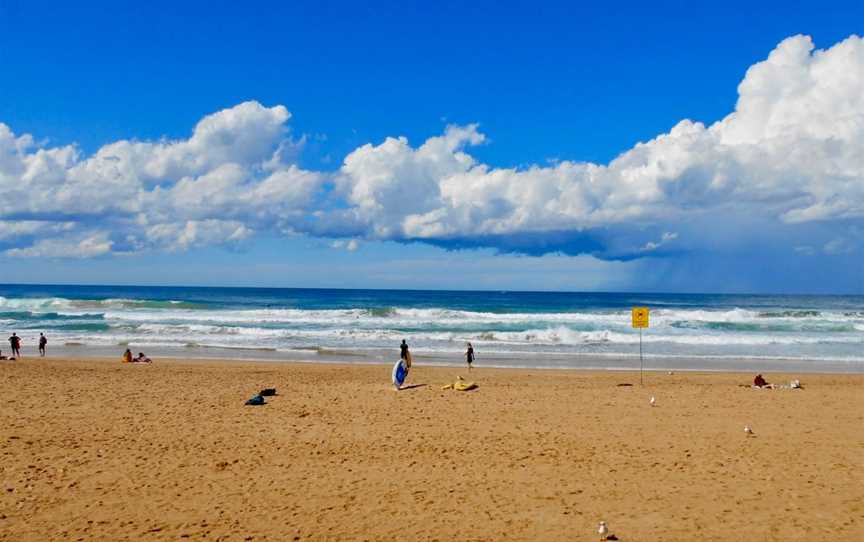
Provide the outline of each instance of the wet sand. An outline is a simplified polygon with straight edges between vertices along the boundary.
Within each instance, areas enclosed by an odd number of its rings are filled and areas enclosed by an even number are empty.
[[[864,375],[765,374],[769,381],[802,380],[805,390],[755,390],[743,387],[753,376],[724,373],[648,373],[641,387],[638,373],[477,369],[469,377],[481,386],[471,393],[440,389],[466,369],[414,366],[409,377],[411,388],[397,392],[388,384],[390,366],[159,361],[151,366],[96,360],[27,359],[0,363],[0,540],[598,540],[596,526],[603,519],[621,541],[864,539]],[[242,402],[263,387],[277,387],[279,394],[262,407],[246,407]],[[745,435],[744,425],[753,427],[755,436]]]

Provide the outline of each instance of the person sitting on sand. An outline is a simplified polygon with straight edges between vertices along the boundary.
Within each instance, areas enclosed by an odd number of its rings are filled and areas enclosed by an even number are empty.
[[[122,358],[122,362],[125,363],[131,363],[132,361],[132,355],[131,350],[127,348],[123,354]]]
[[[133,363],[152,363],[152,360],[148,357],[142,352],[139,352],[138,356],[133,359]]]
[[[773,386],[766,381],[761,374],[756,374],[758,375],[754,378],[754,382],[753,386],[759,388],[772,388]]]
[[[466,360],[468,366],[468,370],[470,371],[475,358],[474,353],[473,347],[470,342],[467,343]]]

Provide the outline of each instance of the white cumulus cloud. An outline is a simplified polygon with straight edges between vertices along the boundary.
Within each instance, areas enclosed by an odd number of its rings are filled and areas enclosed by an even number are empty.
[[[448,128],[444,136],[430,139],[415,149],[403,139],[389,139],[378,146],[365,145],[347,157],[340,172],[340,186],[352,207],[343,214],[342,226],[361,224],[366,236],[379,239],[422,240],[507,247],[521,235],[542,243],[544,233],[553,233],[553,243],[540,247],[625,257],[644,249],[672,248],[676,238],[656,239],[666,228],[679,227],[681,243],[697,244],[707,223],[723,229],[740,217],[749,223],[754,217],[778,225],[819,221],[861,220],[864,215],[864,66],[864,40],[854,35],[826,50],[815,51],[810,37],[796,36],[782,41],[766,60],[751,67],[739,87],[739,98],[734,112],[710,126],[684,119],[667,132],[622,153],[609,164],[562,161],[550,166],[503,169],[476,162],[464,149],[484,141],[476,126]]]
[[[16,204],[0,208],[0,250],[15,256],[93,256],[149,250],[181,251],[204,245],[241,245],[259,232],[286,234],[303,233],[335,240],[331,246],[355,251],[359,240],[420,241],[450,248],[491,247],[511,252],[589,254],[608,259],[627,259],[700,250],[733,250],[737,247],[784,246],[788,252],[803,254],[802,247],[821,247],[824,254],[850,254],[862,246],[864,205],[864,40],[856,35],[818,51],[808,36],[794,36],[785,40],[744,74],[734,111],[712,125],[684,118],[666,132],[626,150],[607,164],[563,160],[520,168],[500,168],[477,160],[471,148],[488,142],[478,125],[448,126],[443,133],[413,147],[405,137],[388,137],[382,143],[362,145],[346,155],[337,171],[309,171],[293,162],[304,138],[293,140],[288,125],[292,114],[282,105],[267,107],[252,100],[202,118],[187,139],[148,141],[124,140],[107,144],[88,157],[77,146],[46,147],[0,123],[0,200]]]
[[[95,233],[86,237],[72,238],[51,238],[39,240],[31,246],[24,248],[15,248],[7,250],[6,254],[13,257],[65,258],[88,258],[105,255],[111,252],[112,243],[107,237],[105,233]]]
[[[354,239],[348,240],[335,240],[331,242],[330,247],[336,249],[341,249],[345,250],[349,252],[355,252],[359,247],[358,241]]]
[[[309,211],[323,178],[320,173],[305,171],[285,160],[293,144],[286,123],[291,115],[284,106],[265,107],[256,102],[247,102],[202,118],[188,140],[146,142],[122,140],[104,146],[87,158],[74,146],[40,148],[29,135],[16,136],[7,125],[0,124],[0,197],[15,204],[2,207],[0,216],[0,241],[11,256],[89,256],[112,252],[131,252],[149,249],[176,251],[211,244],[233,245],[251,236],[256,229],[292,232]],[[95,231],[104,242],[94,244],[88,232]],[[60,247],[78,247],[66,252]]]

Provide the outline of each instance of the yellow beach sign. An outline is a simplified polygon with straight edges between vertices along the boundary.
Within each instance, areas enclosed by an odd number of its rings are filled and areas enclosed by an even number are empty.
[[[642,328],[649,328],[649,314],[650,312],[648,307],[633,307],[631,312],[632,322],[632,328],[639,328],[639,343],[640,365],[640,384],[643,384],[643,367],[644,365],[642,349]]]
[[[632,328],[649,328],[649,307],[632,307]]]

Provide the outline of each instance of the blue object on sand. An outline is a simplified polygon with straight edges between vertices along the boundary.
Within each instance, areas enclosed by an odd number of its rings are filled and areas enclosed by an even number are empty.
[[[246,401],[245,405],[250,405],[255,406],[267,404],[266,403],[264,399],[261,395],[256,395]]]
[[[392,379],[394,386],[397,390],[401,388],[405,381],[407,377],[409,370],[405,360],[401,359],[397,361],[393,368],[392,375]]]

